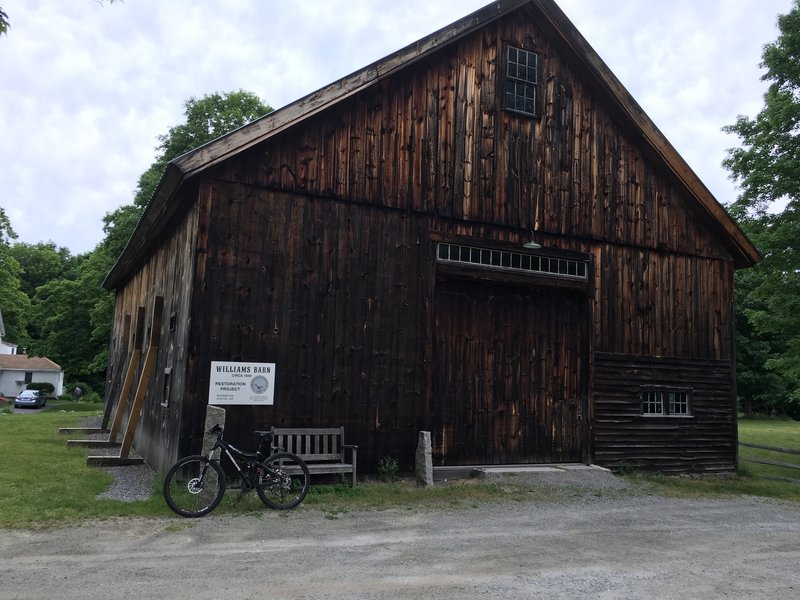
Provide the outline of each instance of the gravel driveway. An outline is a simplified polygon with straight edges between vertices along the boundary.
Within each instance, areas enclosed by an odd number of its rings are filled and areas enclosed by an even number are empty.
[[[464,509],[363,511],[332,515],[304,506],[288,513],[269,511],[249,516],[211,515],[202,519],[113,519],[65,529],[0,531],[0,599],[233,598],[381,599],[398,598],[454,599],[460,598],[800,598],[800,510],[797,505],[752,498],[725,500],[675,500],[619,490],[598,492],[594,482],[566,502],[500,502]]]

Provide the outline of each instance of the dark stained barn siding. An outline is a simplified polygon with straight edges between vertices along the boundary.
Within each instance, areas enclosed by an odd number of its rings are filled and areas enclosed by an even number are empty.
[[[209,186],[207,255],[198,267],[191,355],[208,358],[192,366],[186,401],[200,409],[207,401],[209,360],[269,361],[277,363],[276,406],[230,410],[230,434],[247,442],[255,424],[295,427],[344,424],[359,439],[366,461],[380,444],[372,438],[378,433],[384,441],[400,433],[405,447],[423,424],[417,409],[424,400],[427,298],[432,284],[423,276],[432,251],[427,224],[380,208],[367,209],[354,204],[279,193],[238,185],[215,183]]]
[[[585,395],[582,345],[587,342],[584,329],[585,297],[577,293],[459,280],[437,282],[432,401],[434,419],[434,454],[439,462],[449,464],[496,464],[550,462],[579,462],[583,457],[582,437],[583,399]]]
[[[731,232],[736,227],[709,208],[705,191],[659,143],[659,133],[642,130],[636,104],[593,70],[599,58],[575,59],[581,44],[547,0],[492,4],[463,35],[422,40],[434,49],[393,70],[407,49],[339,83],[343,86],[388,72],[325,105],[338,83],[312,95],[285,110],[301,118],[275,121],[276,128],[228,153],[236,133],[177,161],[161,186],[176,186],[156,202],[173,220],[159,235],[134,234],[141,256],[129,251],[113,279],[118,288],[115,340],[125,316],[161,292],[181,324],[159,358],[158,374],[173,363],[179,373],[167,408],[149,397],[141,437],[154,444],[159,431],[167,439],[148,461],[159,465],[200,448],[211,360],[276,362],[275,406],[228,408],[229,438],[248,446],[255,427],[346,426],[348,440],[359,445],[365,470],[374,469],[379,455],[393,455],[410,464],[419,430],[431,430],[437,464],[592,461],[620,468],[628,464],[668,470],[726,470],[734,465],[732,270],[754,259]],[[482,267],[437,262],[437,243],[448,242],[575,260],[586,266],[585,279],[503,272]],[[539,101],[535,118],[503,109],[505,56],[508,45],[535,51],[540,57]],[[694,396],[691,417],[642,418],[641,389],[649,385],[690,387]],[[120,341],[115,342],[112,390],[122,377]],[[543,249],[522,251],[532,229]],[[203,164],[203,158],[217,143],[222,157]]]
[[[221,166],[215,174],[215,202],[231,207],[233,223],[217,243],[237,270],[262,269],[288,289],[269,283],[266,292],[240,292],[241,283],[207,281],[203,289],[228,292],[236,307],[201,306],[198,313],[215,315],[211,342],[226,334],[210,354],[235,358],[278,357],[299,370],[278,383],[280,403],[264,420],[282,425],[347,424],[362,445],[380,452],[408,455],[419,427],[432,426],[438,462],[517,462],[580,459],[586,445],[577,413],[587,400],[577,381],[589,375],[579,319],[591,319],[593,351],[694,358],[730,358],[732,335],[728,299],[732,262],[665,176],[661,176],[544,35],[529,22],[509,18],[486,27],[410,70],[394,77]],[[593,297],[576,306],[576,315],[563,357],[572,378],[564,397],[536,409],[536,393],[511,400],[522,387],[531,385],[524,368],[513,392],[497,394],[470,392],[475,402],[521,402],[523,412],[495,425],[478,413],[471,420],[454,414],[461,388],[440,389],[447,379],[435,369],[441,352],[460,352],[456,334],[447,350],[436,345],[437,328],[451,290],[436,282],[429,239],[436,231],[519,243],[520,231],[533,225],[544,246],[590,253],[594,269]],[[507,43],[528,46],[542,54],[542,116],[533,119],[501,111],[499,66]],[[237,201],[218,191],[226,180],[246,185]],[[263,304],[238,318],[238,307],[246,310],[248,293],[257,295]],[[558,434],[551,424],[569,414],[571,431]],[[536,363],[549,374],[564,364]],[[532,323],[527,335],[541,335],[542,324]],[[264,217],[264,204],[275,207],[279,214]],[[431,423],[419,417],[432,409],[436,420]],[[293,192],[294,196],[264,194],[266,190]],[[422,373],[434,368],[432,387]],[[436,403],[443,392],[452,406]],[[558,296],[551,296],[552,307],[561,305]],[[292,349],[277,349],[289,339]],[[259,256],[270,264],[255,266]],[[215,210],[214,222],[224,222]]]
[[[641,468],[666,472],[708,472],[731,471],[736,467],[736,423],[735,404],[730,401],[733,383],[731,367],[729,361],[671,359],[598,353],[595,357],[594,397],[595,403],[595,461],[613,468]],[[641,387],[662,386],[691,390],[691,415],[686,417],[655,417],[641,415]]]
[[[131,315],[134,321],[139,307],[145,307],[144,345],[145,352],[151,332],[154,298],[159,295],[165,299],[160,334],[157,366],[144,405],[141,421],[136,429],[135,448],[149,449],[146,457],[150,465],[165,471],[172,463],[178,450],[178,438],[163,433],[177,430],[181,426],[183,403],[181,395],[185,385],[184,377],[187,361],[187,342],[191,326],[190,311],[193,280],[193,260],[195,252],[198,215],[197,205],[191,204],[176,219],[173,227],[160,246],[137,271],[127,285],[116,297],[114,317],[115,325],[124,322],[124,315]],[[131,335],[127,346],[123,346],[121,334],[113,338],[109,359],[112,384],[107,387],[107,392],[120,389],[129,363],[133,340]],[[163,398],[165,371],[168,367],[171,371],[170,396]],[[143,355],[134,381],[138,383],[144,361]],[[126,416],[120,433],[125,433]],[[110,398],[114,403],[119,404],[119,398]],[[130,395],[135,393],[136,383]]]
[[[528,21],[509,19],[495,24],[454,44],[412,69],[389,78],[271,142],[261,144],[221,170],[219,177],[272,189],[289,190],[451,218],[462,221],[541,231],[558,237],[555,244],[573,246],[580,241],[597,241],[729,260],[686,201],[653,166],[558,53],[556,48]],[[493,92],[501,83],[497,52],[508,43],[529,44],[543,55],[541,117],[531,118],[502,110],[502,99]]]

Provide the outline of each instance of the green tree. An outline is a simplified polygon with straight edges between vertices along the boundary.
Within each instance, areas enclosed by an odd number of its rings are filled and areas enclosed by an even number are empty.
[[[30,305],[29,297],[21,290],[21,281],[22,267],[12,254],[10,244],[17,236],[4,209],[0,206],[0,309],[2,313],[5,330],[5,339],[25,347],[28,343],[27,320]]]
[[[729,150],[724,164],[743,192],[730,209],[764,256],[764,261],[749,273],[737,273],[737,321],[745,330],[738,353],[751,363],[738,365],[741,373],[769,372],[772,377],[762,379],[761,391],[771,390],[773,406],[791,413],[800,407],[800,102],[800,0],[795,0],[791,11],[777,19],[780,32],[778,39],[764,48],[761,66],[767,70],[761,79],[769,82],[763,107],[756,117],[739,116],[735,124],[725,128],[726,132],[738,134],[742,146]],[[738,380],[743,389],[748,389],[747,381]]]
[[[157,154],[154,163],[140,176],[132,204],[123,206],[104,217],[106,237],[101,245],[116,258],[121,254],[143,211],[155,191],[168,164],[172,160],[190,151],[249,123],[273,110],[269,105],[265,104],[252,92],[240,90],[234,92],[209,94],[199,99],[192,97],[184,103],[185,122],[170,128],[166,134],[158,136]]]
[[[11,254],[17,261],[22,269],[21,278],[21,290],[32,299],[37,287],[52,280],[64,277],[72,269],[73,261],[68,248],[58,247],[53,241],[31,244],[18,242],[10,247]]]
[[[32,340],[31,353],[49,357],[60,365],[70,378],[87,374],[87,368],[97,351],[91,339],[91,322],[90,315],[96,298],[76,280],[58,279],[38,287],[32,303],[31,316],[37,323],[41,338]]]
[[[191,98],[184,104],[186,120],[158,138],[156,160],[140,178],[133,204],[123,206],[104,217],[104,240],[87,256],[82,258],[75,270],[75,275],[53,280],[36,288],[32,312],[37,324],[35,351],[53,358],[66,369],[70,377],[82,376],[94,386],[101,387],[107,362],[108,343],[111,331],[114,295],[101,288],[102,281],[122,252],[170,160],[248,123],[273,110],[252,93],[243,90],[224,94],[215,93],[199,99]]]
[[[144,207],[154,192],[167,165],[171,160],[241,127],[273,110],[270,106],[263,103],[258,96],[248,91],[240,90],[234,92],[209,94],[199,99],[192,97],[184,103],[185,122],[170,128],[167,134],[158,136],[157,159],[140,178],[134,201],[135,206]]]

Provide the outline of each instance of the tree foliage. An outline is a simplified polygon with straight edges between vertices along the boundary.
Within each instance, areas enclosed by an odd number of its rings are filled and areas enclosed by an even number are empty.
[[[23,346],[27,344],[28,339],[27,330],[27,317],[30,306],[29,297],[20,289],[22,268],[11,252],[10,242],[17,237],[12,227],[9,219],[4,209],[0,206],[0,309],[2,313],[5,331],[5,338],[9,341]]]
[[[762,109],[755,118],[740,115],[735,123],[724,130],[738,135],[742,146],[729,150],[724,165],[741,187],[741,195],[730,209],[764,256],[764,261],[751,271],[737,273],[737,312],[740,395],[757,409],[775,409],[800,415],[800,0],[795,0],[792,10],[778,19],[779,39],[764,47],[761,66],[766,69],[762,79],[769,82]]]
[[[10,342],[15,343],[21,346],[26,346],[28,341],[27,326],[30,301],[28,297],[20,288],[20,277],[22,269],[16,259],[12,256],[9,248],[6,244],[0,243],[0,309],[2,313],[5,331],[5,339]]]
[[[61,278],[71,272],[77,262],[75,258],[71,256],[68,248],[58,247],[53,241],[30,244],[19,242],[10,247],[11,254],[17,261],[22,269],[21,278],[21,289],[30,299],[34,295],[36,288],[54,279]]]
[[[140,178],[133,205],[144,208],[154,192],[167,165],[170,161],[184,154],[243,126],[273,110],[270,106],[265,104],[254,94],[247,91],[239,90],[234,92],[209,94],[199,99],[192,97],[184,103],[185,122],[170,128],[166,134],[158,136],[157,159]]]
[[[225,94],[216,93],[197,99],[192,97],[184,104],[186,120],[158,138],[157,156],[153,164],[141,176],[132,202],[104,216],[104,240],[87,256],[62,261],[59,276],[56,256],[63,258],[61,251],[52,244],[20,245],[14,251],[29,268],[21,282],[24,290],[30,294],[32,305],[29,310],[33,352],[50,357],[62,366],[72,378],[81,377],[96,387],[102,387],[112,323],[114,295],[102,288],[102,281],[124,249],[143,211],[156,188],[169,161],[232,130],[242,126],[272,110],[251,92],[238,91]]]

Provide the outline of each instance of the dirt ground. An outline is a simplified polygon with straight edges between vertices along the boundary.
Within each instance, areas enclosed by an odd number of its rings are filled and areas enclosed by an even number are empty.
[[[451,599],[456,598],[800,598],[800,510],[797,505],[753,498],[722,500],[679,500],[625,493],[597,495],[587,491],[564,503],[503,502],[459,509],[362,511],[333,515],[304,506],[288,513],[268,511],[254,515],[232,517],[213,514],[202,519],[113,519],[64,529],[0,530],[0,599],[235,598],[378,599],[401,598]]]

